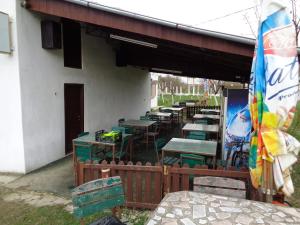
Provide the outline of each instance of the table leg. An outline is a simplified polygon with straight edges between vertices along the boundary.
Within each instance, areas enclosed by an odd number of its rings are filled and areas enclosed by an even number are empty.
[[[75,145],[73,140],[72,144],[73,154],[73,164],[74,176],[74,180],[75,184],[73,185],[78,186],[77,170],[77,160],[75,152]]]
[[[181,135],[183,139],[184,137],[185,139],[186,134],[184,130],[182,129]]]
[[[112,148],[112,156],[113,154],[112,159],[114,162],[115,160],[115,145],[113,145]]]
[[[213,167],[215,170],[216,166],[216,156],[214,156],[213,159]]]
[[[163,165],[164,161],[164,151],[162,149],[162,154],[161,158],[160,162],[161,160],[161,165]]]
[[[130,138],[130,161],[132,161],[133,147],[133,138]]]
[[[149,130],[147,125],[146,130],[146,150],[148,150],[148,139],[149,141],[148,130]]]

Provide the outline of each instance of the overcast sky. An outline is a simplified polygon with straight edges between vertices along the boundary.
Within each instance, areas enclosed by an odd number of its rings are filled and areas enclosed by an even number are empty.
[[[126,10],[170,21],[194,26],[206,29],[251,37],[254,37],[253,32],[256,32],[257,28],[256,7],[258,4],[258,0],[186,0],[182,1],[166,0],[153,0],[149,1],[135,0],[90,0],[101,4]],[[252,33],[251,28],[254,30]]]
[[[104,5],[122,9],[170,21],[194,26],[205,29],[255,38],[256,38],[257,29],[259,14],[259,4],[260,0],[183,0],[137,0],[90,0],[88,1],[100,3]],[[297,0],[297,1],[300,6],[300,0]],[[282,0],[288,2],[291,0]]]

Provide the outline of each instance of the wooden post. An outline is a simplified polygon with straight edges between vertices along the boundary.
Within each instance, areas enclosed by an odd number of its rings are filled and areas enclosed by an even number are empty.
[[[264,195],[264,201],[269,202],[267,203],[272,203],[273,199],[273,172],[272,163],[268,162],[265,158],[263,161],[263,182],[261,186],[262,186],[262,190]]]
[[[108,178],[110,175],[110,169],[109,168],[107,169],[102,169],[101,172],[101,177],[104,178]]]

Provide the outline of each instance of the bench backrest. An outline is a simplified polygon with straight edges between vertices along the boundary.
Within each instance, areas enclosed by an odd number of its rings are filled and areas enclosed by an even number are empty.
[[[124,192],[120,176],[115,176],[117,177],[112,177],[100,179],[95,180],[81,185],[72,190],[72,200],[74,208],[73,212],[74,216],[80,219],[86,216],[88,216],[103,210],[113,208],[119,206],[124,205],[125,200]]]
[[[230,178],[220,177],[205,176],[203,177],[195,177],[194,180],[194,191],[203,193],[207,193],[212,194],[221,195],[229,197],[233,197],[245,199],[246,197],[246,186],[244,181],[238,180]]]

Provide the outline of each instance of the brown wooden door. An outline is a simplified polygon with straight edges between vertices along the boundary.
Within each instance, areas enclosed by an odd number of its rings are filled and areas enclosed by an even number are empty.
[[[84,91],[83,84],[64,84],[65,108],[65,150],[66,154],[68,154],[72,152],[72,140],[77,137],[79,133],[84,131]]]

